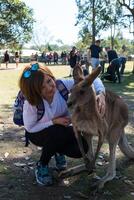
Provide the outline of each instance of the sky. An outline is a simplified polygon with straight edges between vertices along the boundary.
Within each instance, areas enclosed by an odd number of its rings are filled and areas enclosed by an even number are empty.
[[[75,0],[23,0],[26,4],[28,6],[34,10],[34,15],[37,22],[37,24],[41,24],[38,26],[42,26],[42,29],[46,29],[46,32],[49,33],[50,36],[53,41],[59,40],[59,39],[63,41],[63,43],[68,44],[72,44],[76,42],[77,40],[78,32],[78,28],[75,26],[74,26],[76,22],[77,6],[76,5]]]
[[[44,43],[48,42],[54,44],[58,39],[62,40],[64,44],[72,45],[77,41],[79,29],[75,26],[77,13],[77,7],[75,1],[76,0],[23,0],[26,4],[28,7],[33,8],[34,14],[34,16],[36,20],[36,26],[35,31],[39,38],[35,37],[36,41],[41,44]],[[124,30],[126,31],[123,31],[123,36],[129,39],[132,39],[132,34],[128,34],[128,30]],[[103,32],[103,38],[100,39],[102,39],[106,38],[111,35],[109,31],[106,32]]]

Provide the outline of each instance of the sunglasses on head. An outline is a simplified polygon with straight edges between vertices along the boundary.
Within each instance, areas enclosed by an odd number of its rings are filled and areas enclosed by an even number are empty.
[[[38,63],[34,63],[36,64],[32,64],[30,68],[23,73],[23,77],[25,78],[29,78],[31,75],[32,71],[36,71],[40,68],[39,67]]]

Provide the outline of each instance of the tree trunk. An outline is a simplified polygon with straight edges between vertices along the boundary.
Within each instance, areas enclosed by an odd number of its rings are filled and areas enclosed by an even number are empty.
[[[95,41],[96,30],[95,23],[95,0],[93,0],[92,3],[92,42],[94,45]]]

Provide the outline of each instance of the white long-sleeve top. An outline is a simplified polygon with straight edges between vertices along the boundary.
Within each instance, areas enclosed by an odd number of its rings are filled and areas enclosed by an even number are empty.
[[[23,114],[24,126],[27,131],[31,133],[37,132],[42,130],[52,125],[53,125],[52,119],[58,117],[63,116],[67,116],[69,115],[66,101],[63,98],[57,89],[54,95],[54,97],[52,103],[50,104],[44,99],[43,99],[45,110],[43,117],[38,122],[37,117],[37,108],[36,106],[32,106],[27,100],[25,100],[23,108]],[[98,91],[104,91],[105,93],[105,89],[104,86],[102,82],[99,78],[96,78],[93,83],[94,88],[97,94]],[[71,88],[72,88],[74,84],[74,80],[70,79],[61,79],[67,88],[69,92]]]

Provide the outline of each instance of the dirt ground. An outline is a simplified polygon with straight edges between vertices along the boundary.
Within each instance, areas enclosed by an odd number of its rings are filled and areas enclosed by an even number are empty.
[[[62,200],[66,199],[77,200],[82,199],[105,200],[107,199],[112,200],[120,199],[123,200],[134,200],[134,161],[129,161],[122,155],[121,159],[116,158],[119,163],[117,170],[117,177],[113,180],[107,184],[103,191],[100,193],[93,194],[90,187],[91,183],[91,178],[86,172],[80,175],[79,175],[59,181],[55,180],[54,186],[49,187],[45,187],[37,185],[35,180],[34,171],[35,166],[40,154],[40,149],[31,144],[27,147],[24,146],[24,133],[23,128],[19,128],[12,124],[12,112],[9,108],[9,113],[1,117],[0,122],[0,200]],[[98,172],[100,175],[104,173],[104,169],[106,168],[107,162],[102,162],[107,159],[107,153],[108,151],[104,144],[104,151],[101,158],[98,162]],[[127,128],[127,132],[132,144],[134,145],[134,138],[132,134],[133,129],[131,122]],[[75,160],[67,158],[68,162],[68,167],[73,166],[82,162],[82,160]],[[120,155],[119,149],[117,149],[117,156]]]
[[[129,160],[122,154],[117,147],[117,175],[115,179],[106,184],[105,188],[99,193],[94,193],[91,189],[92,181],[92,177],[85,172],[79,175],[61,180],[55,180],[53,186],[49,187],[45,187],[37,185],[34,174],[34,169],[39,158],[41,149],[31,144],[27,147],[25,147],[24,138],[24,133],[23,128],[20,128],[14,125],[12,121],[12,109],[10,106],[5,108],[4,112],[0,114],[0,200],[69,200],[67,199],[74,200],[86,199],[95,200],[134,200],[134,160]],[[104,174],[108,163],[108,148],[106,144],[104,144],[99,157],[97,161],[97,173],[100,177]],[[126,128],[126,132],[130,143],[134,148],[134,116],[132,116],[127,127]],[[76,165],[82,163],[82,160],[77,159],[73,159],[67,158],[68,164],[68,168]],[[129,102],[129,109],[133,108],[134,105]]]

